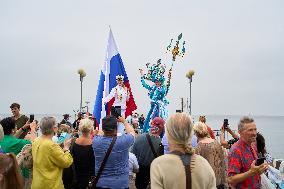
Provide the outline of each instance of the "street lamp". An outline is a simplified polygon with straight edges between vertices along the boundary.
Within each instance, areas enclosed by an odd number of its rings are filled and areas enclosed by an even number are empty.
[[[79,69],[78,72],[78,73],[80,77],[81,92],[80,103],[80,112],[82,112],[82,87],[83,79],[86,75],[86,73],[83,69]]]
[[[189,80],[190,86],[190,97],[189,101],[190,99],[189,105],[190,115],[192,115],[191,112],[192,108],[191,103],[192,100],[191,95],[191,88],[192,78],[195,72],[193,71],[195,70],[189,70],[186,75],[186,76]]]

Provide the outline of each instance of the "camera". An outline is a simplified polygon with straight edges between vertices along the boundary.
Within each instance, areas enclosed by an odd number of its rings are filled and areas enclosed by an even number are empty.
[[[224,129],[228,129],[228,124],[229,126],[228,119],[224,119],[223,125]]]
[[[121,117],[121,106],[112,106],[111,109],[111,115],[115,116],[117,118]]]

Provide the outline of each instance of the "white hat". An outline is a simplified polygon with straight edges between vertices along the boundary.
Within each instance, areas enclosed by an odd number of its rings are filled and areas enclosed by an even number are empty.
[[[124,78],[124,76],[122,75],[117,75],[116,78],[116,80],[123,80]]]

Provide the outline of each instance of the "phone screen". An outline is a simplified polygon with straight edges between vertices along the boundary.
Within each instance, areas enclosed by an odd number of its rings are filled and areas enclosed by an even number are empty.
[[[228,121],[228,119],[224,119],[223,125],[225,130],[226,129],[227,129],[229,124]]]
[[[29,120],[30,124],[31,123],[34,121],[34,116],[35,115],[31,114]]]

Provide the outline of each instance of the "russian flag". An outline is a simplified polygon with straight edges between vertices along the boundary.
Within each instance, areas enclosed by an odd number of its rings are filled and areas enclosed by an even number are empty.
[[[127,107],[126,109],[125,116],[131,115],[132,111],[137,109],[131,90],[130,84],[127,75],[120,55],[117,48],[111,29],[110,29],[107,48],[106,56],[105,61],[102,67],[100,75],[99,81],[96,98],[93,113],[93,115],[96,120],[96,124],[97,128],[101,123],[101,119],[110,113],[110,109],[114,101],[114,98],[109,101],[106,105],[103,104],[103,100],[117,84],[116,79],[116,75],[124,75],[124,82],[125,86],[129,89],[130,95],[129,101],[126,103]]]

